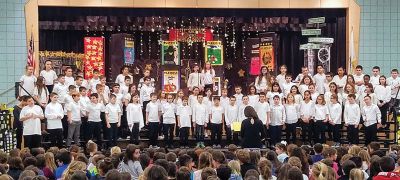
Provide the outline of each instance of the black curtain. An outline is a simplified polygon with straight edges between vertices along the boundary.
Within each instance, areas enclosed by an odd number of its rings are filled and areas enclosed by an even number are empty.
[[[278,58],[277,62],[278,68],[278,74],[279,72],[279,66],[284,65],[284,64],[288,66],[288,72],[292,73],[294,77],[295,76],[301,71],[300,67],[304,65],[304,56],[302,51],[300,51],[299,46],[304,43],[304,37],[301,36],[301,32],[278,32],[279,43],[278,50],[277,55],[278,53]]]

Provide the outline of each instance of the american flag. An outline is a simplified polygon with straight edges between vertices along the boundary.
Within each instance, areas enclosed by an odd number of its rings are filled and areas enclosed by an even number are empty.
[[[28,53],[27,65],[29,66],[33,66],[31,67],[35,68],[34,53],[34,40],[33,31],[31,34],[31,38],[29,42]]]

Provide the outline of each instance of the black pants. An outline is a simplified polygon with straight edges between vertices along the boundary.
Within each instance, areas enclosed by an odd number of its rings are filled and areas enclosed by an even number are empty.
[[[323,122],[323,120],[316,120],[314,124],[314,137],[315,141],[313,142],[317,143],[321,143],[322,144],[326,142],[325,132],[326,127],[326,123]]]
[[[270,138],[271,138],[270,140],[271,146],[274,146],[276,143],[281,141],[282,131],[282,125],[278,126],[269,126]]]
[[[118,128],[117,124],[119,123],[110,123],[111,128],[108,128],[108,147],[112,147],[117,145],[118,135]]]
[[[139,143],[139,123],[134,123],[132,129],[130,138],[130,142],[133,144],[134,144],[138,145]]]
[[[295,123],[291,124],[287,124],[286,122],[285,126],[286,126],[285,132],[286,130],[286,141],[289,143],[287,144],[294,143],[296,142],[296,128],[297,124]]]
[[[62,119],[63,135],[63,137],[66,137],[64,138],[68,137],[68,125],[69,127],[68,119],[67,115],[64,115],[64,117]]]
[[[336,124],[334,125],[333,126],[333,138],[334,142],[339,143],[341,143],[341,135],[340,130],[342,129],[342,125],[340,124]]]
[[[226,139],[227,143],[226,141],[227,144],[225,145],[228,145],[232,143],[232,130],[230,126],[229,128],[226,124],[225,126]]]
[[[88,131],[89,127],[88,122],[88,117],[81,117],[81,123],[82,121],[80,135],[81,138],[79,139],[86,141],[88,140],[88,135],[89,137]]]
[[[196,132],[195,130],[196,134],[196,140],[199,142],[203,142],[204,140],[204,134],[205,130],[204,125],[200,125],[196,124]]]
[[[385,104],[381,107],[379,107],[379,108],[381,112],[381,123],[384,127],[386,125],[387,121],[388,112],[389,106],[387,102],[386,104]]]
[[[128,135],[132,134],[131,133],[128,126],[126,109],[125,103],[122,108],[122,112],[121,121],[120,127],[118,129],[118,136],[124,139],[126,139]]]
[[[41,135],[24,135],[24,139],[25,147],[31,148],[29,149],[41,147]]]
[[[149,132],[148,130],[148,135],[150,143],[150,145],[155,146],[157,145],[158,133],[159,127],[159,123],[157,122],[149,122],[148,124]]]
[[[303,142],[307,142],[311,143],[312,137],[312,127],[313,125],[310,119],[309,123],[304,123],[306,122],[301,121],[302,135]]]
[[[17,128],[16,131],[16,137],[17,143],[16,141],[17,145],[16,143],[18,149],[21,149],[22,143],[23,133],[23,129]]]
[[[55,85],[46,85],[46,86],[48,90],[49,94],[52,93],[54,86]]]
[[[143,101],[143,108],[142,109],[143,117],[146,118],[146,112],[147,104],[151,101]]]
[[[163,128],[164,140],[166,146],[169,145],[173,145],[174,130],[175,124],[163,124]]]
[[[190,127],[181,127],[180,130],[180,145],[183,146],[188,146],[188,141],[189,131]]]
[[[354,144],[358,144],[359,140],[359,132],[358,125],[356,128],[355,125],[348,125],[347,130],[348,137],[349,143]]]
[[[327,129],[326,127],[326,131],[328,135],[329,140],[332,140],[333,138],[334,125],[330,124],[331,123],[326,123]]]
[[[210,123],[211,127],[211,141],[212,145],[221,145],[222,133],[222,124],[218,124]]]
[[[377,141],[377,125],[376,123],[369,126],[367,126],[363,129],[365,129],[365,146],[366,146],[372,142]]]
[[[51,147],[57,147],[61,148],[63,145],[63,129],[47,129],[47,131],[49,134],[50,139],[51,143]]]
[[[99,147],[102,147],[102,140],[101,136],[102,126],[102,122],[94,122],[88,121],[88,134],[87,141],[90,140],[96,139],[96,142]]]

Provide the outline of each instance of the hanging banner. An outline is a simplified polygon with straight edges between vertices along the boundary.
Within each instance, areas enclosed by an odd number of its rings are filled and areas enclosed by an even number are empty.
[[[135,55],[134,50],[134,42],[133,38],[129,37],[125,37],[125,41],[124,45],[125,43],[124,50],[124,64],[132,65],[133,64],[135,59],[134,60]]]
[[[270,34],[265,34],[265,36],[260,38],[260,52],[259,56],[260,58],[261,66],[267,66],[268,70],[270,71],[274,71],[275,69],[275,63],[274,38],[274,34],[268,33]]]
[[[195,42],[212,41],[213,39],[213,35],[210,28],[203,29],[201,28],[192,28],[188,29],[169,29],[169,39],[170,41],[187,42]]]
[[[212,95],[215,96],[221,96],[221,77],[214,77],[213,80],[214,84],[213,82],[213,88]]]
[[[180,78],[179,71],[177,70],[165,70],[163,71],[162,80],[162,90],[166,93],[177,93],[180,87]]]
[[[207,41],[206,43],[205,58],[205,62],[209,62],[214,66],[223,65],[223,46],[221,41]]]
[[[103,75],[105,74],[104,61],[104,37],[84,37],[84,71],[85,79],[89,79],[92,78],[93,74],[93,70],[97,69],[98,71],[99,69],[100,74]]]
[[[163,40],[161,49],[162,61],[162,65],[180,65],[180,50],[179,43],[176,41],[164,41]]]
[[[250,75],[259,75],[260,73],[261,65],[260,58],[258,57],[253,57],[251,58],[250,69]]]

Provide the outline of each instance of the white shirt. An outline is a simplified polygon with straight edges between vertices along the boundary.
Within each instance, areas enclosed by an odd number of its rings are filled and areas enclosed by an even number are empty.
[[[285,80],[286,76],[287,75],[285,75],[280,74],[276,76],[276,80],[280,86],[285,83],[287,82]]]
[[[329,111],[327,106],[325,105],[316,104],[314,107],[314,116],[316,121],[322,120],[322,121],[326,120],[327,115],[329,115]]]
[[[289,124],[293,124],[297,122],[299,117],[299,106],[300,108],[299,104],[285,104],[284,107],[285,107],[286,119],[286,123]]]
[[[131,124],[143,122],[143,117],[142,108],[140,104],[138,102],[137,104],[133,103],[129,103],[126,108],[127,115],[127,119],[128,125],[133,125]]]
[[[260,120],[262,121],[264,125],[267,123],[267,116],[268,118],[267,114],[271,111],[270,108],[270,104],[269,106],[268,102],[260,103],[262,102],[257,102],[256,106],[254,107]]]
[[[250,105],[241,104],[239,107],[238,112],[238,121],[241,122],[246,119],[246,117],[244,113],[244,109],[248,106]]]
[[[267,98],[268,98],[270,104],[274,104],[274,99],[273,101],[274,96],[278,95],[280,99],[279,104],[283,104],[282,103],[283,94],[278,92],[272,92],[270,90],[267,94]]]
[[[235,103],[235,105],[231,106],[233,105],[228,105],[226,109],[225,110],[225,123],[229,128],[230,126],[234,121],[238,121],[238,107]]]
[[[150,122],[159,122],[159,112],[161,111],[160,106],[160,104],[159,103],[150,101],[147,105],[146,108],[146,113],[148,113],[148,117],[147,121]]]
[[[313,101],[309,101],[307,104],[305,101],[302,101],[300,105],[300,116],[303,116],[305,118],[312,118],[314,115],[314,105]]]
[[[19,96],[28,95],[25,91],[26,90],[30,95],[33,95],[34,93],[34,89],[37,79],[34,75],[29,76],[25,75],[23,75],[20,79],[21,84],[22,82],[22,86],[25,90],[23,90],[20,86],[19,89]]]
[[[89,103],[86,108],[86,112],[88,113],[88,121],[93,122],[101,122],[100,114],[105,111],[105,107],[102,103],[92,104],[94,103]]]
[[[398,76],[395,80],[393,77],[389,77],[388,79],[387,77],[387,85],[391,87],[391,98],[393,98],[400,99],[400,93],[398,93],[398,95],[397,93],[399,88],[400,87],[395,87],[398,86],[399,86],[400,82],[400,78]],[[398,96],[396,97],[396,93],[397,95]]]
[[[381,101],[383,101],[383,103],[388,103],[390,101],[391,97],[391,87],[389,86],[383,87],[385,86],[379,85],[378,85],[374,87],[374,92],[376,95],[376,99],[377,97],[378,102]]]
[[[180,105],[182,106],[178,106],[177,110],[177,114],[179,117],[180,122],[180,126],[181,128],[184,127],[191,127],[191,122],[192,122],[191,120],[192,110],[190,106],[186,106]]]
[[[359,105],[354,103],[354,104],[347,103],[346,105],[345,103],[344,115],[344,119],[345,123],[351,125],[355,125],[359,124],[360,118],[361,116],[360,109]]]
[[[287,83],[285,80],[285,82],[281,84],[281,88],[283,93],[285,97],[290,93],[290,90],[292,86],[296,85],[296,84],[291,82]]]
[[[207,123],[208,123],[209,112],[209,108],[203,103],[197,103],[194,107],[193,112],[193,116],[192,121],[196,123],[196,125],[203,125]]]
[[[329,115],[329,121],[333,122],[335,124],[341,124],[342,122],[342,105],[338,103],[334,104],[333,105],[332,103],[328,105]]]
[[[205,85],[212,84],[213,84],[213,79],[215,76],[215,71],[212,69],[207,71],[203,70],[202,73],[202,75],[203,81]]]
[[[31,118],[24,121],[23,122],[23,135],[41,135],[41,122],[39,118]],[[28,115],[28,114],[41,115],[43,116],[43,112],[41,107],[36,105],[32,106],[33,107],[27,106],[23,107],[20,114],[20,118],[22,118]]]
[[[214,124],[222,124],[222,122],[224,114],[224,109],[221,105],[217,106],[213,105],[215,106],[212,106],[210,114],[211,114],[211,117],[210,122]]]
[[[175,116],[176,110],[176,105],[173,103],[167,103],[169,102],[165,103],[162,106],[163,120],[163,124],[175,124],[176,122]]]
[[[301,93],[302,96],[304,96],[304,92],[309,89],[308,85],[304,84],[299,85],[299,89],[298,87],[300,93]]]
[[[271,105],[271,117],[270,124],[268,125],[275,126],[279,126],[284,124],[286,119],[286,115],[284,106],[280,104],[278,105],[277,105],[273,104],[275,105]]]
[[[47,129],[63,129],[61,120],[64,116],[62,104],[58,103],[59,102],[53,103],[52,102],[48,104],[47,105],[45,109],[45,116],[47,119]]]
[[[142,106],[143,104],[143,102],[146,101],[150,101],[151,99],[150,95],[154,92],[154,87],[144,84],[143,85],[140,90],[140,99]]]
[[[264,76],[261,80],[261,81],[260,83],[259,76],[257,76],[255,80],[255,85],[257,92],[261,92],[263,91],[265,92],[268,88],[268,81]]]
[[[75,80],[73,76],[70,77],[66,76],[65,77],[65,83],[69,88],[70,85],[74,85],[75,84]]]
[[[363,93],[362,95],[361,93],[360,100],[360,109],[364,109],[362,108],[366,105],[364,101],[364,97],[368,95],[366,94],[368,93]],[[371,98],[371,100],[372,104],[373,104],[377,105],[378,103],[378,101],[376,97],[375,93],[371,93],[369,94],[368,94]]]
[[[193,72],[194,73],[190,73],[187,84],[187,85],[191,90],[194,87],[199,87],[203,86],[204,83],[202,81],[202,75],[201,73],[197,73]]]
[[[326,104],[330,104],[331,103],[330,99],[333,94],[332,92],[328,91],[326,93],[325,91],[324,97]],[[342,95],[339,93],[335,95],[339,96],[338,97],[338,101],[341,105],[342,103],[342,99],[343,101]]]
[[[122,109],[122,104],[124,95],[120,93],[111,93],[114,94],[116,97],[116,104],[118,104]]]
[[[378,84],[379,86],[379,81],[380,75],[374,76],[375,75],[371,75],[370,78],[370,82],[375,88]]]
[[[220,103],[222,107],[224,107],[225,110],[227,106],[229,106],[230,97],[229,99],[229,97],[225,97],[221,96],[220,99]]]
[[[85,96],[80,96],[79,104],[81,107],[81,112],[83,112],[81,117],[87,116],[86,115],[86,109],[87,105],[91,102],[90,101],[89,97]]]
[[[297,82],[301,82],[304,77],[304,76],[301,72],[295,79],[294,81]],[[313,81],[312,76],[309,72],[308,75],[309,76],[311,77],[311,81]]]
[[[80,104],[81,103],[77,103],[74,101],[72,102],[71,102],[67,104],[66,104],[65,108],[67,112],[70,111],[71,113],[71,120],[76,122],[80,122],[81,120],[81,113],[83,110]]]
[[[317,92],[313,92],[315,93],[311,93],[311,98],[314,103],[316,103],[317,98],[320,94]]]
[[[299,104],[300,105],[303,100],[303,98],[301,94],[296,94],[294,95],[295,103],[295,104]]]
[[[124,95],[128,94],[129,90],[129,86],[128,86],[124,83],[122,84],[120,84],[120,92],[119,93]]]
[[[345,75],[341,78],[337,75],[335,75],[332,80],[334,82],[335,82],[338,87],[339,94],[340,93],[342,93],[347,80],[347,76]]]
[[[45,85],[54,85],[54,81],[58,78],[56,73],[55,71],[51,69],[52,70],[48,70],[50,71],[43,70],[40,72],[40,76],[44,77],[45,81]]]
[[[348,98],[348,95],[350,95],[346,93],[342,93],[342,104],[347,104],[348,103],[348,99],[347,101]],[[355,100],[358,105],[359,99],[359,94],[356,93],[355,96],[356,96]]]
[[[372,104],[369,106],[365,105],[362,110],[362,114],[365,126],[369,126],[377,123],[381,123],[381,112],[376,104]]]
[[[125,81],[125,78],[126,76],[122,74],[120,74],[116,77],[115,82],[116,83],[120,84],[120,87],[122,83],[123,85]],[[133,80],[133,76],[129,75],[128,75],[131,79],[132,80]]]
[[[49,92],[47,88],[47,87],[42,88],[41,94],[39,94],[39,91],[37,86],[35,86],[33,96],[38,96],[38,98],[39,102],[43,104],[47,104],[48,103],[47,99],[48,101],[47,97],[49,96]]]
[[[109,123],[118,123],[118,121],[120,117],[121,113],[121,109],[119,104],[115,103],[115,104],[110,103],[106,105],[105,109],[105,113],[108,114],[109,119]]]
[[[143,78],[140,78],[139,82],[137,90],[138,89],[139,91],[144,84],[144,77],[142,77]],[[154,78],[150,78],[150,86],[154,88],[155,87],[155,83],[154,85],[155,82],[155,79]]]
[[[232,95],[236,98],[236,103],[239,107],[242,103],[243,94],[241,92],[240,94],[236,94]]]
[[[59,97],[58,100],[59,103],[63,104],[65,103],[65,99],[68,92],[68,86],[64,83],[65,84],[58,83],[54,85],[53,92],[58,94]]]
[[[92,93],[97,93],[96,87],[98,83],[99,85],[100,83],[100,78],[96,79],[93,78],[89,80],[89,84],[91,92]]]
[[[316,86],[316,89],[319,94],[324,94],[325,90],[324,92],[324,84],[326,80],[326,77],[324,73],[320,74],[318,73],[316,74],[315,74],[313,78],[315,82]]]
[[[259,101],[259,95],[248,95],[249,101],[249,105],[253,107],[254,108]]]

